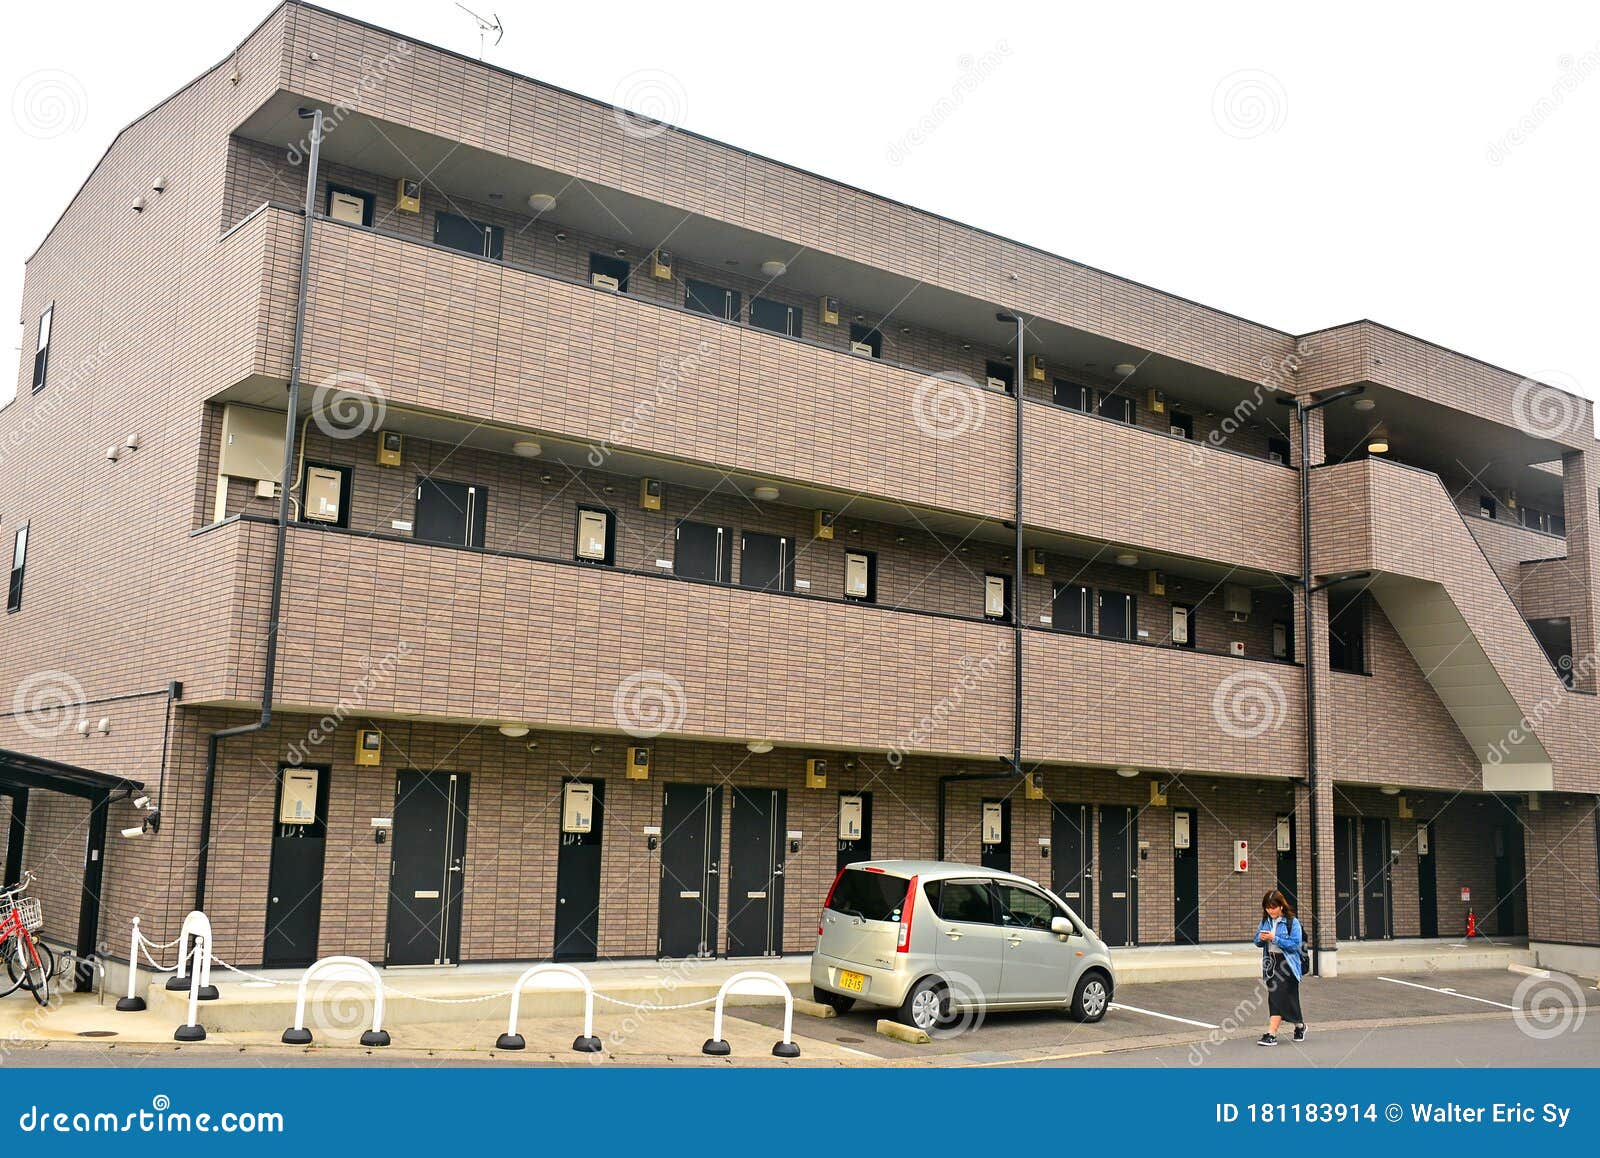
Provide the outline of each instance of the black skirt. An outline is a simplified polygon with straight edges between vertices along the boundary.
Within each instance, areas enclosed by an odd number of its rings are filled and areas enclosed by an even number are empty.
[[[1269,999],[1269,1013],[1295,1025],[1304,1024],[1299,995],[1299,981],[1290,969],[1282,954],[1268,954],[1271,964],[1265,978]]]

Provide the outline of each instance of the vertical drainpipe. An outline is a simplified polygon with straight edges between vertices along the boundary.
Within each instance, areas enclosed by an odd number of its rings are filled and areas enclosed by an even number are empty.
[[[1318,977],[1321,972],[1322,926],[1320,829],[1318,825],[1318,748],[1316,736],[1316,714],[1311,546],[1309,468],[1307,410],[1303,400],[1297,398],[1294,405],[1300,434],[1301,574],[1303,598],[1303,661],[1305,665],[1306,731],[1305,753],[1309,791],[1308,819],[1311,832],[1312,912],[1311,916],[1312,974]]]
[[[1016,328],[1014,384],[1015,421],[1014,442],[1014,573],[1011,615],[1013,628],[1013,718],[1011,762],[1013,774],[1020,779],[1023,775],[1022,757],[1023,735],[1023,656],[1022,601],[1024,569],[1023,518],[1024,514],[1023,485],[1025,346],[1025,322],[1022,315],[1002,312],[996,315],[998,321],[1014,323]]]
[[[302,244],[286,416],[284,457],[281,475],[263,674],[262,707],[258,721],[212,733],[208,738],[193,908],[202,911],[205,904],[219,745],[222,740],[263,730],[271,722],[277,657],[291,490],[295,463],[302,360],[319,161],[323,130],[323,110],[300,108],[299,117],[312,120],[302,231]]]

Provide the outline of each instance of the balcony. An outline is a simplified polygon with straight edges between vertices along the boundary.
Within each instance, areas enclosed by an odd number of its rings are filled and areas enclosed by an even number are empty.
[[[493,722],[507,720],[566,730],[654,730],[686,738],[887,751],[993,761],[1011,750],[1011,628],[990,622],[753,590],[610,568],[297,526],[289,535],[277,699],[284,710]],[[1288,665],[1032,629],[1025,632],[1026,677],[1030,688],[1024,756],[1046,762],[1284,776],[1298,775],[1302,710],[1300,669]],[[218,657],[185,701],[239,704],[257,699],[273,526],[241,518],[207,528],[192,538],[203,564],[232,581],[208,587],[205,602],[222,638],[204,651]]]

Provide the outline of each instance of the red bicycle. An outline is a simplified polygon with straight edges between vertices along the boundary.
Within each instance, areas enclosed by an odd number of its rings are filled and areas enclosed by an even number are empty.
[[[20,895],[36,880],[31,871],[26,871],[20,883],[0,891],[0,956],[4,957],[11,984],[0,995],[7,996],[19,988],[27,988],[41,1007],[49,1002],[49,981],[55,970],[54,954],[47,945],[33,936],[43,925],[42,906],[37,898],[25,898]]]

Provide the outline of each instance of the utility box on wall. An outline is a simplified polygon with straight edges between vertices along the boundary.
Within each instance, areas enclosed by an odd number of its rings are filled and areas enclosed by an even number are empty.
[[[982,843],[989,845],[996,845],[1004,842],[1003,820],[1003,807],[1000,801],[985,801],[982,806]]]
[[[569,782],[563,785],[562,833],[588,834],[592,829],[594,789],[592,784],[581,782]]]
[[[855,841],[861,838],[863,831],[863,819],[864,809],[862,796],[856,795],[844,795],[839,798],[839,812],[838,839],[842,841]]]
[[[354,763],[359,766],[376,766],[381,764],[382,756],[382,734],[378,729],[369,728],[358,730]]]
[[[1248,871],[1249,864],[1248,851],[1248,841],[1236,839],[1233,843],[1234,856],[1233,869],[1236,873],[1244,873]]]
[[[810,758],[806,760],[805,783],[806,787],[816,789],[825,788],[827,784],[827,763],[825,759]]]
[[[644,780],[649,778],[651,758],[651,750],[646,747],[628,747],[627,752],[626,778],[632,780]]]

